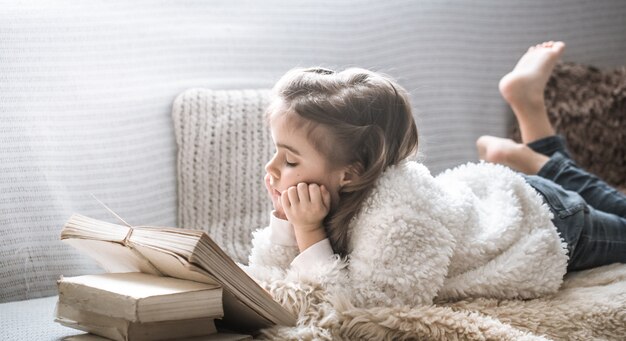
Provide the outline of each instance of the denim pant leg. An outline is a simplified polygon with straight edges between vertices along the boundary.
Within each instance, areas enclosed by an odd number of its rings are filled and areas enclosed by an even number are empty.
[[[583,170],[572,161],[567,151],[565,143],[562,137],[556,135],[532,142],[528,146],[535,151],[550,157],[550,159],[540,170],[537,175],[551,180],[560,185],[567,190],[573,191],[581,195],[587,203],[597,210],[617,215],[626,219],[626,194],[623,193],[612,187],[594,175]]]
[[[626,196],[593,175],[579,168],[569,157],[563,139],[558,136],[552,136],[528,144],[534,150],[550,157],[550,159],[539,172],[537,176],[526,176],[527,180],[544,198],[554,215],[553,222],[562,237],[567,243],[570,258],[567,270],[581,270],[617,262],[626,263]]]
[[[562,238],[567,244],[569,257],[568,266],[568,271],[582,270],[618,262],[626,263],[626,219],[615,215],[597,210],[587,204],[583,197],[575,192],[567,190],[550,180],[537,176],[524,176],[527,182],[543,196],[544,202],[548,205],[554,216],[552,220]]]

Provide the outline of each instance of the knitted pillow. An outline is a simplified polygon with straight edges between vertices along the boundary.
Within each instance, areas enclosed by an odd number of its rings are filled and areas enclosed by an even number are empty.
[[[271,202],[266,193],[263,180],[265,163],[271,158],[273,147],[269,130],[264,124],[263,113],[269,103],[269,90],[242,90],[214,91],[206,89],[190,89],[179,95],[173,105],[174,128],[178,147],[178,225],[185,228],[201,229],[207,232],[234,260],[245,264],[250,251],[252,230],[268,225]]]
[[[601,70],[595,67],[571,63],[558,63],[555,68],[545,91],[546,104],[549,117],[557,132],[565,137],[573,158],[580,166],[597,175],[608,183],[626,192],[626,67],[613,70]],[[514,139],[520,141],[518,126],[515,122],[510,135]]]

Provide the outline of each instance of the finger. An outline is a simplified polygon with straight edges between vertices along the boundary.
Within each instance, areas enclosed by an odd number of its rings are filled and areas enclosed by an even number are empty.
[[[327,209],[330,209],[331,201],[331,197],[330,193],[326,188],[326,187],[322,185],[321,187],[322,201],[324,205]]]
[[[282,211],[282,201],[280,197],[273,201],[274,207],[274,208],[277,212]]]
[[[309,186],[305,183],[302,182],[297,184],[297,191],[300,203],[301,202],[310,202],[310,197],[308,187]]]
[[[284,210],[289,209],[291,206],[287,191],[283,191],[283,192],[280,197],[279,200],[283,209]]]
[[[310,184],[308,187],[310,198],[311,203],[315,205],[323,205],[322,195],[321,193],[320,186],[316,184]]]
[[[285,217],[287,221],[291,219],[291,204],[289,200],[288,195],[286,191],[284,191],[279,199],[280,203],[281,202],[282,212],[284,215],[284,219]]]
[[[299,203],[300,199],[299,201],[298,195],[297,188],[296,186],[292,186],[288,188],[287,192],[290,203],[292,205]]]
[[[282,201],[281,201],[280,197],[275,201],[275,205],[276,216],[284,220],[287,220],[286,213],[285,215],[285,210],[283,207]]]

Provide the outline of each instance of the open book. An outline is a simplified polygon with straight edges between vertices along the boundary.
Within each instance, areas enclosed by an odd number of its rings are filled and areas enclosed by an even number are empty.
[[[65,225],[61,233],[61,240],[85,253],[95,260],[108,272],[141,272],[178,278],[223,286],[224,324],[233,330],[250,332],[276,324],[290,326],[295,324],[295,316],[280,305],[260,286],[249,276],[203,231],[174,228],[148,227],[143,226],[133,227],[114,224],[83,216],[75,213]]]

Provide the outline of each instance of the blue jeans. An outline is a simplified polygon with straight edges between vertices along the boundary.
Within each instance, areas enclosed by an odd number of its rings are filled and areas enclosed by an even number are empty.
[[[626,195],[616,190],[594,175],[579,168],[570,158],[563,139],[559,136],[552,136],[527,144],[535,151],[550,157],[549,161],[541,168],[537,175],[530,176],[524,175],[527,182],[541,194],[554,215],[553,222],[561,236],[567,244],[569,256],[568,271],[582,270],[618,262],[626,263]]]

